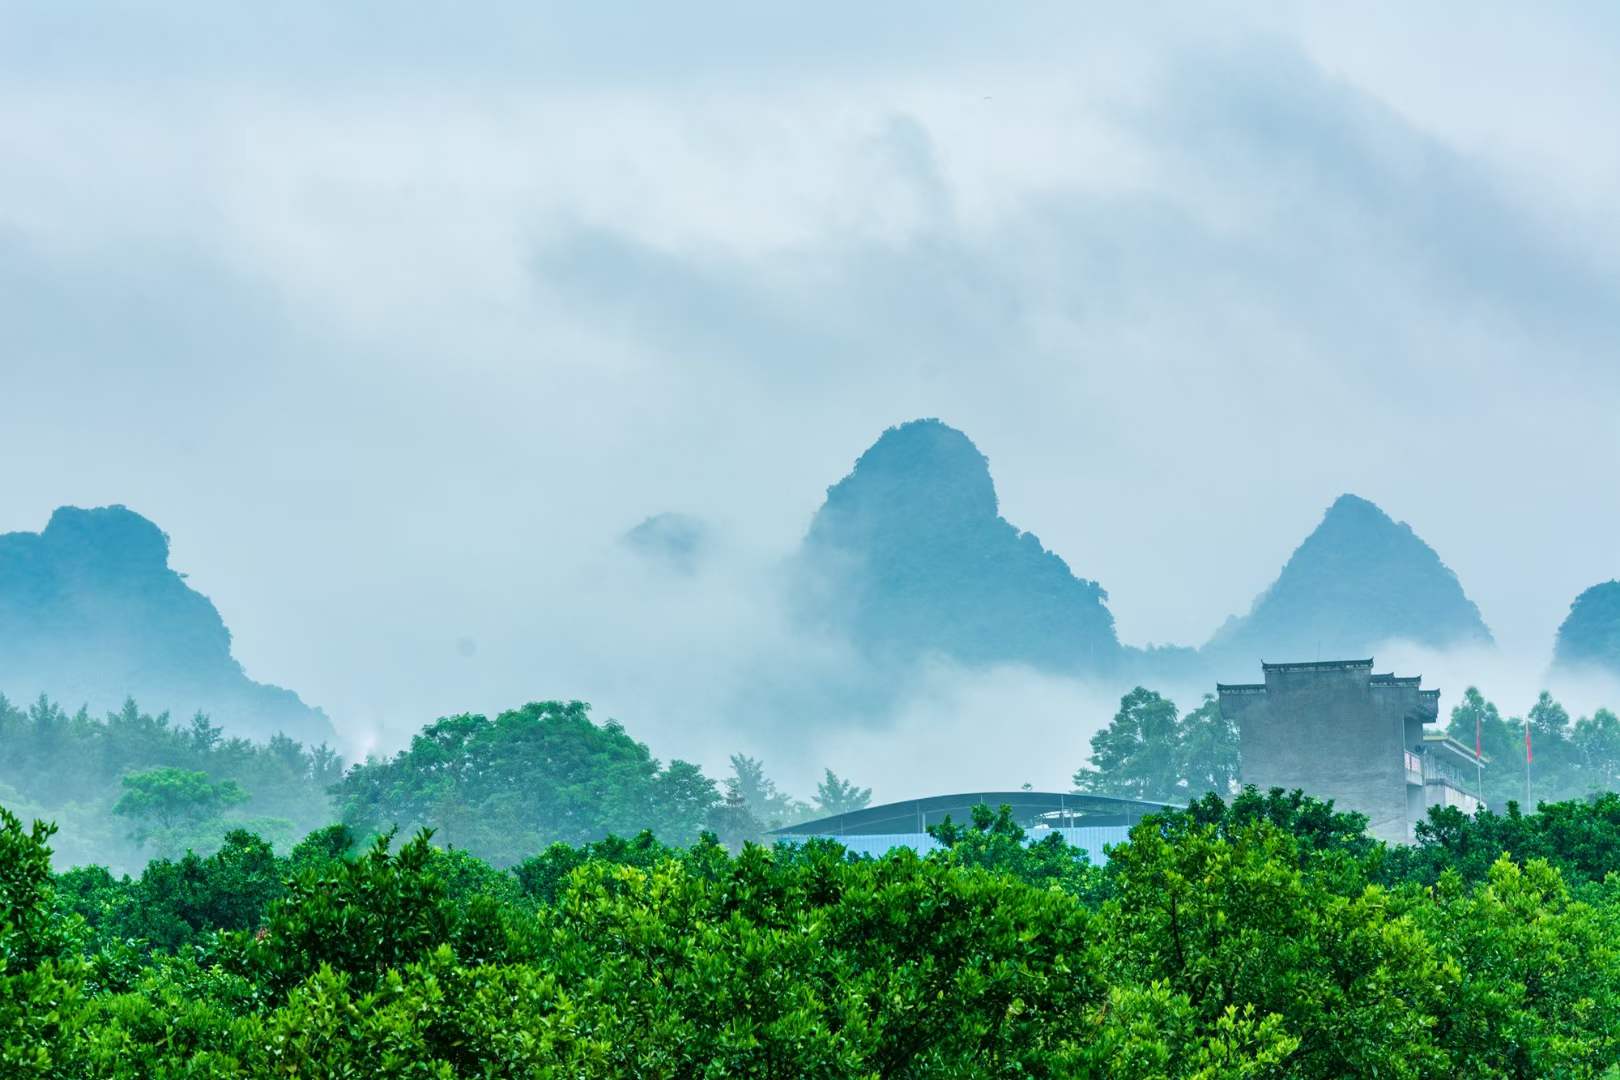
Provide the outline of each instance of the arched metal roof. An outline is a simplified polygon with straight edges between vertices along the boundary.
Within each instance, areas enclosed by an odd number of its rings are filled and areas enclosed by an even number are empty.
[[[925,797],[875,806],[784,827],[772,832],[781,837],[924,833],[928,825],[937,825],[948,816],[955,822],[969,822],[973,806],[984,804],[994,809],[1007,805],[1016,821],[1026,828],[1034,824],[1071,825],[1133,824],[1145,815],[1171,807],[1175,804],[1090,794],[1017,790],[1013,791],[979,791]]]

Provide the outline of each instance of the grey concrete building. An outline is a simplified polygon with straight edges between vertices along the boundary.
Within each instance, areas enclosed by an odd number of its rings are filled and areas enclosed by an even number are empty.
[[[1332,799],[1337,807],[1367,814],[1371,834],[1387,841],[1406,842],[1430,805],[1454,805],[1471,814],[1479,805],[1476,779],[1481,766],[1470,749],[1424,726],[1438,719],[1439,691],[1421,689],[1421,678],[1374,673],[1372,659],[1262,664],[1264,683],[1216,685],[1223,714],[1238,724],[1244,782],[1261,788],[1299,788],[1316,797]]]

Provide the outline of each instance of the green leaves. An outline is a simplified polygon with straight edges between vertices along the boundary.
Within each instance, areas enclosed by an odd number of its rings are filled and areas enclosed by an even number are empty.
[[[133,700],[97,719],[82,709],[70,715],[43,696],[26,710],[18,710],[0,697],[0,797],[56,819],[65,827],[57,854],[59,865],[107,864],[120,871],[135,870],[154,854],[174,858],[188,849],[211,852],[231,827],[245,827],[286,840],[331,820],[326,787],[342,773],[342,761],[326,746],[307,748],[282,735],[262,745],[223,736],[221,729],[199,713],[186,725],[172,724],[168,715],[143,713]]]
[[[74,953],[77,920],[60,917],[55,909],[48,842],[55,828],[37,820],[26,830],[16,816],[0,807],[0,1075],[11,1077],[71,1076],[69,1065],[81,1012],[81,965]]]
[[[1072,778],[1077,790],[1149,800],[1178,801],[1208,792],[1229,793],[1237,779],[1239,746],[1235,725],[1221,717],[1218,699],[1208,694],[1199,708],[1180,718],[1175,703],[1157,693],[1138,686],[1121,698],[1120,707],[1110,724],[1091,737],[1090,767],[1077,771]]]
[[[1192,1080],[1377,1076],[1416,1078],[1598,1076],[1620,1058],[1620,883],[1611,836],[1620,803],[1554,804],[1535,817],[1452,819],[1440,815],[1416,855],[1389,852],[1363,835],[1364,820],[1299,794],[1248,791],[1146,818],[1099,868],[1052,837],[1030,846],[1009,812],[976,807],[970,822],[937,826],[944,850],[855,859],[831,840],[730,854],[712,837],[675,849],[646,834],[577,848],[556,844],[507,873],[421,832],[396,848],[388,834],[354,855],[346,828],[324,829],[281,858],[255,836],[234,833],[217,855],[154,862],[138,880],[86,868],[52,879],[46,827],[0,811],[0,1075],[27,1077],[245,1076],[568,1077],[1093,1077]],[[145,919],[153,949],[117,936]],[[1512,856],[1480,856],[1501,838],[1522,845]],[[1533,840],[1567,867],[1528,853]]]
[[[513,865],[558,841],[577,845],[654,826],[669,842],[688,843],[696,839],[719,798],[715,785],[694,766],[677,760],[665,768],[616,724],[594,725],[584,702],[535,702],[492,719],[471,714],[448,717],[429,725],[392,759],[355,766],[334,788],[344,821],[366,833],[393,827],[431,827],[444,839],[501,866]]]
[[[26,830],[19,818],[0,806],[0,961],[7,971],[29,970],[43,961],[61,956],[68,943],[65,932],[66,924],[57,918],[53,903],[54,893],[48,841],[56,831],[54,826],[37,820]]]
[[[136,823],[131,835],[139,843],[151,843],[161,853],[171,853],[181,848],[189,834],[204,823],[217,819],[226,808],[246,802],[250,798],[234,780],[212,781],[205,772],[168,767],[160,767],[126,775],[121,782],[125,793],[112,808],[113,814],[131,819]]]
[[[379,836],[368,851],[356,859],[339,862],[329,868],[308,870],[288,882],[286,895],[270,908],[264,933],[244,945],[243,970],[275,994],[285,993],[326,965],[351,977],[359,988],[371,989],[389,972],[416,961],[449,939],[457,920],[429,843],[430,832],[422,831],[392,856],[389,851],[392,833]]]

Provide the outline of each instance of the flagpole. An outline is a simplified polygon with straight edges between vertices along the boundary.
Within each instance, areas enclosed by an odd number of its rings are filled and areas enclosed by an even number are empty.
[[[1475,749],[1476,759],[1476,814],[1484,804],[1482,753],[1482,717],[1479,710],[1476,710],[1476,745]]]

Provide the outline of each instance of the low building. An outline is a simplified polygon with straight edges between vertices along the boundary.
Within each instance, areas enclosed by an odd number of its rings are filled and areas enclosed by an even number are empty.
[[[1103,861],[1105,845],[1119,844],[1128,839],[1129,829],[1146,815],[1164,809],[1167,804],[1098,795],[1020,790],[973,792],[933,796],[869,807],[773,830],[774,839],[790,841],[824,838],[837,840],[852,852],[877,856],[897,847],[908,847],[923,853],[941,846],[926,830],[950,818],[954,823],[969,824],[974,806],[982,804],[994,809],[1007,806],[1014,820],[1026,831],[1026,839],[1032,843],[1057,832],[1071,845],[1084,849],[1094,864]]]
[[[1223,715],[1235,722],[1239,732],[1243,782],[1261,788],[1298,789],[1368,816],[1370,834],[1390,842],[1407,842],[1431,805],[1450,805],[1472,814],[1481,804],[1478,782],[1485,764],[1470,749],[1425,726],[1439,719],[1439,690],[1421,688],[1421,677],[1374,673],[1372,659],[1262,664],[1264,682],[1251,684],[1216,684]]]

